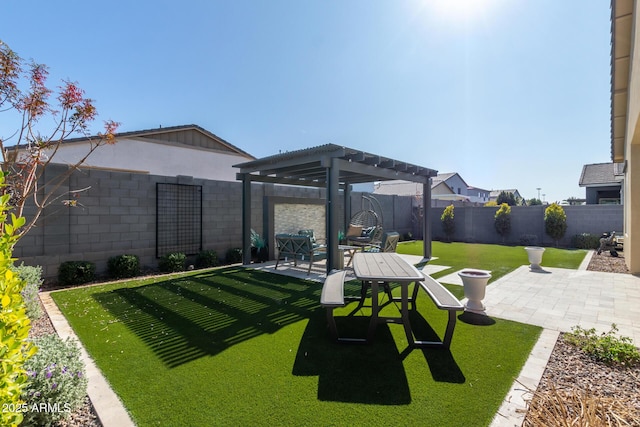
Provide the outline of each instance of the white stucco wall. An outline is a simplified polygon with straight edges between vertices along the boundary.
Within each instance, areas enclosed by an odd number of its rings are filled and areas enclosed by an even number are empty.
[[[86,161],[85,166],[146,172],[153,174],[168,176],[183,175],[222,181],[236,181],[236,169],[232,165],[251,160],[247,157],[208,150],[181,144],[171,144],[149,142],[133,139],[118,139],[117,143],[98,148]],[[74,164],[87,153],[89,147],[84,143],[69,143],[61,146],[56,154],[54,159],[55,163],[63,163]]]

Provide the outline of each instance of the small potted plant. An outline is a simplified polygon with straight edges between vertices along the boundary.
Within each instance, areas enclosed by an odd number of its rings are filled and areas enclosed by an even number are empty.
[[[263,262],[267,261],[268,257],[267,245],[265,239],[261,237],[258,233],[251,229],[251,246],[252,260],[255,262]]]
[[[467,299],[465,306],[465,311],[467,311],[479,314],[485,314],[486,308],[482,301],[485,296],[486,286],[491,276],[490,272],[482,270],[468,269],[464,269],[458,273],[463,282],[464,294]]]

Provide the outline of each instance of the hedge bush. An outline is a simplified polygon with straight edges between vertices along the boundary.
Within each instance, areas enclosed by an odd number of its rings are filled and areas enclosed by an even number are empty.
[[[116,279],[134,277],[140,274],[140,268],[139,257],[136,255],[132,255],[122,254],[124,255],[115,256],[108,259],[108,272],[109,276]]]
[[[502,238],[503,243],[505,238],[511,231],[511,208],[509,204],[505,203],[501,203],[499,208],[496,212],[494,216],[494,225],[497,232]]]
[[[579,249],[595,249],[599,248],[600,244],[600,237],[589,233],[581,233],[583,234],[574,235],[572,239],[572,247]]]
[[[226,253],[225,259],[227,263],[232,264],[238,263],[242,262],[242,249],[240,248],[230,248]]]
[[[13,267],[12,250],[18,239],[14,231],[25,224],[25,219],[8,213],[10,206],[10,194],[5,194],[0,197],[0,221],[3,227],[3,231],[0,235],[0,304],[2,308],[0,312],[0,336],[1,340],[0,351],[0,401],[7,410],[0,411],[0,425],[17,425],[22,422],[23,413],[14,409],[22,404],[21,396],[26,384],[27,376],[24,366],[25,362],[35,353],[36,349],[27,338],[30,330],[30,320],[26,313],[22,292],[26,283],[10,269]],[[4,176],[0,173],[0,188],[4,186]]]
[[[28,266],[21,262],[21,266],[13,267],[13,269],[26,284],[22,294],[27,315],[32,320],[39,319],[42,315],[42,311],[38,294],[43,283],[41,266]]]
[[[68,286],[80,285],[95,280],[95,265],[93,262],[85,261],[68,261],[63,263],[59,266],[58,275],[58,280],[60,284]]]
[[[453,203],[444,209],[440,219],[442,224],[443,230],[446,236],[448,241],[451,241],[451,238],[455,231],[454,212],[454,208],[455,210]]]
[[[44,426],[68,417],[71,413],[82,405],[87,392],[87,380],[84,364],[80,357],[80,351],[76,343],[68,338],[65,342],[55,334],[50,334],[32,339],[34,344],[38,349],[35,355],[24,364],[29,382],[23,393],[23,398],[25,402],[24,425]],[[43,404],[47,404],[47,410],[30,410],[30,408],[40,408]]]
[[[558,245],[558,241],[563,237],[567,229],[567,218],[564,209],[556,203],[553,203],[545,209],[544,217],[545,231],[548,235],[556,241],[556,246]]]
[[[159,267],[160,271],[164,273],[179,272],[185,270],[186,254],[178,252],[174,252],[165,255],[160,258],[159,263]]]
[[[218,257],[216,251],[210,250],[203,250],[197,254],[196,258],[195,263],[196,268],[206,268],[218,266],[219,262]]]
[[[520,245],[525,246],[534,246],[538,244],[538,236],[534,234],[524,234],[519,237]]]

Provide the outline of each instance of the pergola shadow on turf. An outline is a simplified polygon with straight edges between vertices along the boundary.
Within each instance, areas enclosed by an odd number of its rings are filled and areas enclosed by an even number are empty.
[[[178,278],[173,278],[135,287],[125,287],[93,294],[93,298],[149,347],[166,366],[174,368],[206,356],[216,355],[232,346],[266,334],[273,334],[284,327],[308,318],[318,306],[320,289],[311,282],[294,280],[287,277],[243,268],[232,267]]]
[[[338,219],[340,214],[338,200],[341,190],[345,201],[344,224],[348,224],[351,217],[349,198],[352,184],[391,180],[403,180],[423,184],[423,235],[424,263],[431,258],[431,231],[429,209],[431,205],[431,179],[438,174],[436,170],[333,144],[327,144],[316,147],[283,153],[235,165],[240,171],[237,175],[237,179],[243,181],[243,211],[242,222],[243,244],[243,264],[250,264],[251,260],[250,246],[251,228],[251,183],[256,182],[326,188],[326,204],[327,272],[339,268],[338,233]]]

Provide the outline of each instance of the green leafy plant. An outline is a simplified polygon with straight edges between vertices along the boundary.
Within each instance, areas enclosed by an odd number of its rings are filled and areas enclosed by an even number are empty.
[[[503,242],[504,242],[506,235],[510,234],[511,228],[511,207],[506,203],[502,203],[499,208],[496,212],[494,218],[494,225],[497,232],[502,238]]]
[[[556,241],[556,246],[558,246],[559,239],[563,237],[567,229],[567,218],[564,209],[555,202],[545,209],[544,219],[546,235],[547,234]]]
[[[26,312],[22,293],[26,283],[17,274],[12,271],[13,261],[12,254],[13,248],[19,237],[16,234],[16,230],[25,224],[25,219],[11,214],[9,222],[8,213],[11,194],[5,194],[0,197],[0,362],[0,402],[8,408],[19,408],[23,402],[21,396],[27,380],[24,364],[35,352],[36,348],[27,340],[31,322]],[[11,426],[21,424],[23,417],[22,411],[14,410],[2,410],[0,414],[0,425]],[[5,188],[4,175],[0,174],[0,188]]]
[[[231,248],[226,252],[225,257],[226,263],[233,264],[242,262],[242,249],[240,248]]]
[[[67,261],[60,264],[58,271],[58,280],[60,284],[67,286],[73,286],[83,284],[95,280],[95,264],[88,261]]]
[[[203,250],[198,253],[196,257],[195,264],[196,268],[206,268],[218,266],[219,262],[218,257],[216,251],[210,250]]]
[[[38,294],[43,283],[41,266],[28,266],[21,262],[21,265],[12,268],[26,284],[22,294],[27,315],[32,320],[39,319],[42,315],[42,310]]]
[[[506,204],[510,206],[514,206],[518,204],[515,195],[511,192],[501,191],[498,196],[496,201],[497,205],[501,205],[506,203]]]
[[[80,356],[80,351],[76,343],[68,338],[65,342],[55,334],[52,334],[34,338],[33,342],[38,348],[37,353],[24,364],[30,382],[22,394],[25,401],[24,425],[50,425],[54,422],[68,417],[70,413],[82,405],[87,392],[87,381],[85,368]],[[48,406],[46,411],[39,410],[44,403]]]
[[[522,234],[519,239],[520,245],[525,246],[530,246],[537,245],[538,240],[538,236],[534,234]]]
[[[448,241],[451,241],[451,237],[455,231],[454,212],[454,205],[452,204],[445,208],[440,218],[442,223],[444,233],[447,237]]]
[[[252,258],[254,261],[263,262],[267,260],[268,253],[267,252],[267,244],[265,239],[258,233],[251,229],[251,244]]]
[[[572,246],[579,249],[597,249],[600,245],[600,237],[589,233],[581,233],[583,234],[574,235],[572,239]]]
[[[140,268],[139,257],[136,255],[132,255],[122,254],[124,255],[115,256],[108,259],[107,267],[109,276],[116,279],[134,277],[140,274]]]
[[[610,365],[617,364],[625,366],[631,366],[640,362],[640,354],[638,349],[629,337],[618,337],[615,335],[618,330],[616,324],[612,324],[611,330],[605,333],[598,334],[594,328],[586,330],[578,326],[572,327],[572,332],[565,334],[565,340],[570,343],[577,346],[597,360]]]
[[[184,253],[176,252],[172,252],[161,257],[159,261],[159,268],[161,272],[166,273],[177,272],[185,270],[186,255]]]

